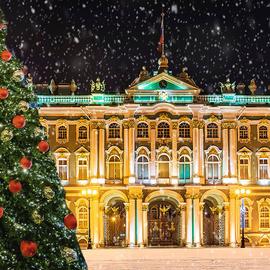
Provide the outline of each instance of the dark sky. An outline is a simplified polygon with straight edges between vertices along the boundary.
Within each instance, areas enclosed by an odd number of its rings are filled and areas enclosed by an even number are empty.
[[[5,12],[9,25],[7,45],[20,60],[26,64],[34,77],[34,82],[49,82],[52,77],[58,82],[70,82],[72,78],[81,86],[80,91],[88,92],[90,80],[99,76],[106,81],[108,91],[116,92],[124,90],[138,74],[144,64],[149,71],[156,70],[158,57],[157,46],[160,34],[160,17],[162,1],[152,0],[87,0],[0,0],[0,6]],[[224,82],[228,76],[233,81],[248,83],[253,77],[263,90],[270,84],[270,1],[233,0],[173,1],[166,0],[164,8],[166,13],[165,22],[165,30],[166,52],[169,58],[170,68],[174,74],[178,74],[182,67],[188,67],[189,73],[199,86],[211,92],[216,91],[218,81]]]

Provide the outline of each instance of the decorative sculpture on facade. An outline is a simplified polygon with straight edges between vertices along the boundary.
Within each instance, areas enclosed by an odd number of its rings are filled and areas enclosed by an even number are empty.
[[[104,79],[102,82],[99,77],[95,80],[97,81],[95,83],[92,79],[91,81],[90,90],[91,88],[91,93],[100,93],[100,92],[104,93],[105,91],[105,83]]]
[[[225,83],[221,83],[221,82],[219,83],[221,90],[222,93],[224,94],[235,93],[236,82],[231,83],[229,78],[228,78]]]

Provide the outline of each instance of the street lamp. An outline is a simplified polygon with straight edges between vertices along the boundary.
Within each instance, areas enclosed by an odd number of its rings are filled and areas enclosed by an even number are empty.
[[[88,202],[88,240],[87,249],[92,249],[91,232],[90,215],[91,217],[90,209],[91,211],[90,204],[90,200],[92,195],[96,195],[97,193],[97,191],[95,190],[87,189],[83,189],[82,191],[82,195],[87,196]]]
[[[244,189],[244,188],[242,189],[236,189],[235,192],[239,197],[242,196],[241,201],[241,222],[241,246],[239,247],[244,248],[245,248],[245,216],[245,205],[243,196],[248,195],[252,192],[248,189]]]

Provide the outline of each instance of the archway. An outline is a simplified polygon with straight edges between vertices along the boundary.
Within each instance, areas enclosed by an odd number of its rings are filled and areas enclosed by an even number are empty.
[[[203,201],[204,205],[203,212],[203,244],[209,246],[215,245],[219,245],[221,246],[225,245],[225,214],[224,209],[223,198],[219,195],[210,194]]]
[[[110,247],[124,247],[126,244],[126,212],[124,202],[119,198],[114,198],[110,200],[105,208],[104,221],[104,242],[105,246]]]
[[[148,246],[164,246],[179,245],[180,237],[180,212],[178,206],[174,202],[164,198],[158,198],[149,203],[148,220]]]

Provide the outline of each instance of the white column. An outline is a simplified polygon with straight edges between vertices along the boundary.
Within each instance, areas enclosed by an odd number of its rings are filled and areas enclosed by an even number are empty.
[[[124,134],[124,184],[128,184],[129,180],[128,178],[129,176],[129,141],[128,143],[129,135],[128,124],[127,122],[123,122]]]
[[[205,184],[205,163],[204,146],[204,131],[203,126],[204,128],[204,123],[205,122],[201,121],[199,127],[199,155],[198,153],[199,159],[199,170],[200,182],[201,184]]]
[[[135,218],[135,200],[134,198],[130,198],[129,201],[129,246],[131,247],[135,246],[135,223],[136,219]]]
[[[228,183],[229,171],[229,146],[228,135],[229,133],[228,126],[225,125],[228,123],[223,123],[222,127],[223,147],[223,158],[222,162],[223,172],[222,176],[223,178],[223,183]]]
[[[102,247],[104,246],[104,203],[99,203],[99,246]]]
[[[198,124],[198,120],[194,120],[193,125],[193,135],[192,139],[193,143],[193,183],[197,183],[196,184],[200,183],[199,173],[199,135]]]
[[[177,142],[178,138],[177,133],[178,123],[173,123],[172,136],[172,169],[171,180],[171,184],[176,185],[178,184],[178,180],[177,159]]]
[[[129,184],[134,184],[135,182],[135,124],[134,120],[129,120],[129,146],[128,150],[129,154]]]
[[[129,219],[130,221],[129,212],[129,203],[124,203],[125,207],[126,215],[126,245],[130,246],[128,245],[130,245],[129,230],[130,230],[129,225]]]
[[[204,245],[203,238],[204,240],[203,236],[203,233],[204,229],[203,225],[204,209],[204,204],[206,203],[202,202],[200,204],[200,239],[201,245]]]
[[[104,184],[105,182],[105,127],[100,127],[99,132],[99,160],[98,165],[99,163],[99,184]]]
[[[149,203],[143,203],[142,207],[143,215],[143,245],[146,246],[148,245],[148,207]]]
[[[196,197],[192,200],[194,200],[194,243],[196,247],[199,247],[200,245],[200,207],[199,198]]]
[[[229,229],[230,225],[230,219],[229,208],[229,204],[228,202],[224,202],[226,203],[222,203],[224,204],[225,216],[225,245],[228,245],[230,242],[229,233],[230,233]]]
[[[231,183],[237,183],[237,136],[235,123],[230,130],[230,148],[229,146],[230,152],[230,173]]]
[[[234,193],[234,190],[231,190],[230,193],[230,245],[231,247],[235,247],[236,245],[236,197]]]
[[[93,198],[91,202],[91,227],[92,243],[94,247],[97,247],[99,244],[99,203],[98,199],[94,198]]]
[[[155,184],[156,182],[157,175],[156,174],[156,124],[155,122],[151,122],[150,125],[151,129],[150,131],[151,149],[151,168],[150,170],[151,184]]]
[[[91,129],[90,146],[90,150],[91,148],[90,155],[90,169],[91,183],[97,184],[98,172],[98,135],[97,122],[92,122],[91,125]]]
[[[239,243],[241,242],[240,225],[240,201],[239,197],[236,197],[236,242]]]
[[[186,245],[187,247],[191,247],[193,245],[192,236],[192,200],[190,196],[188,196],[186,200]]]
[[[180,219],[181,225],[181,243],[180,243],[182,247],[186,242],[186,203],[180,203],[182,204],[178,207],[180,207],[181,215],[181,221]]]
[[[139,246],[143,246],[143,211],[142,200],[141,198],[137,198],[137,229],[137,237],[138,235],[137,244]]]

